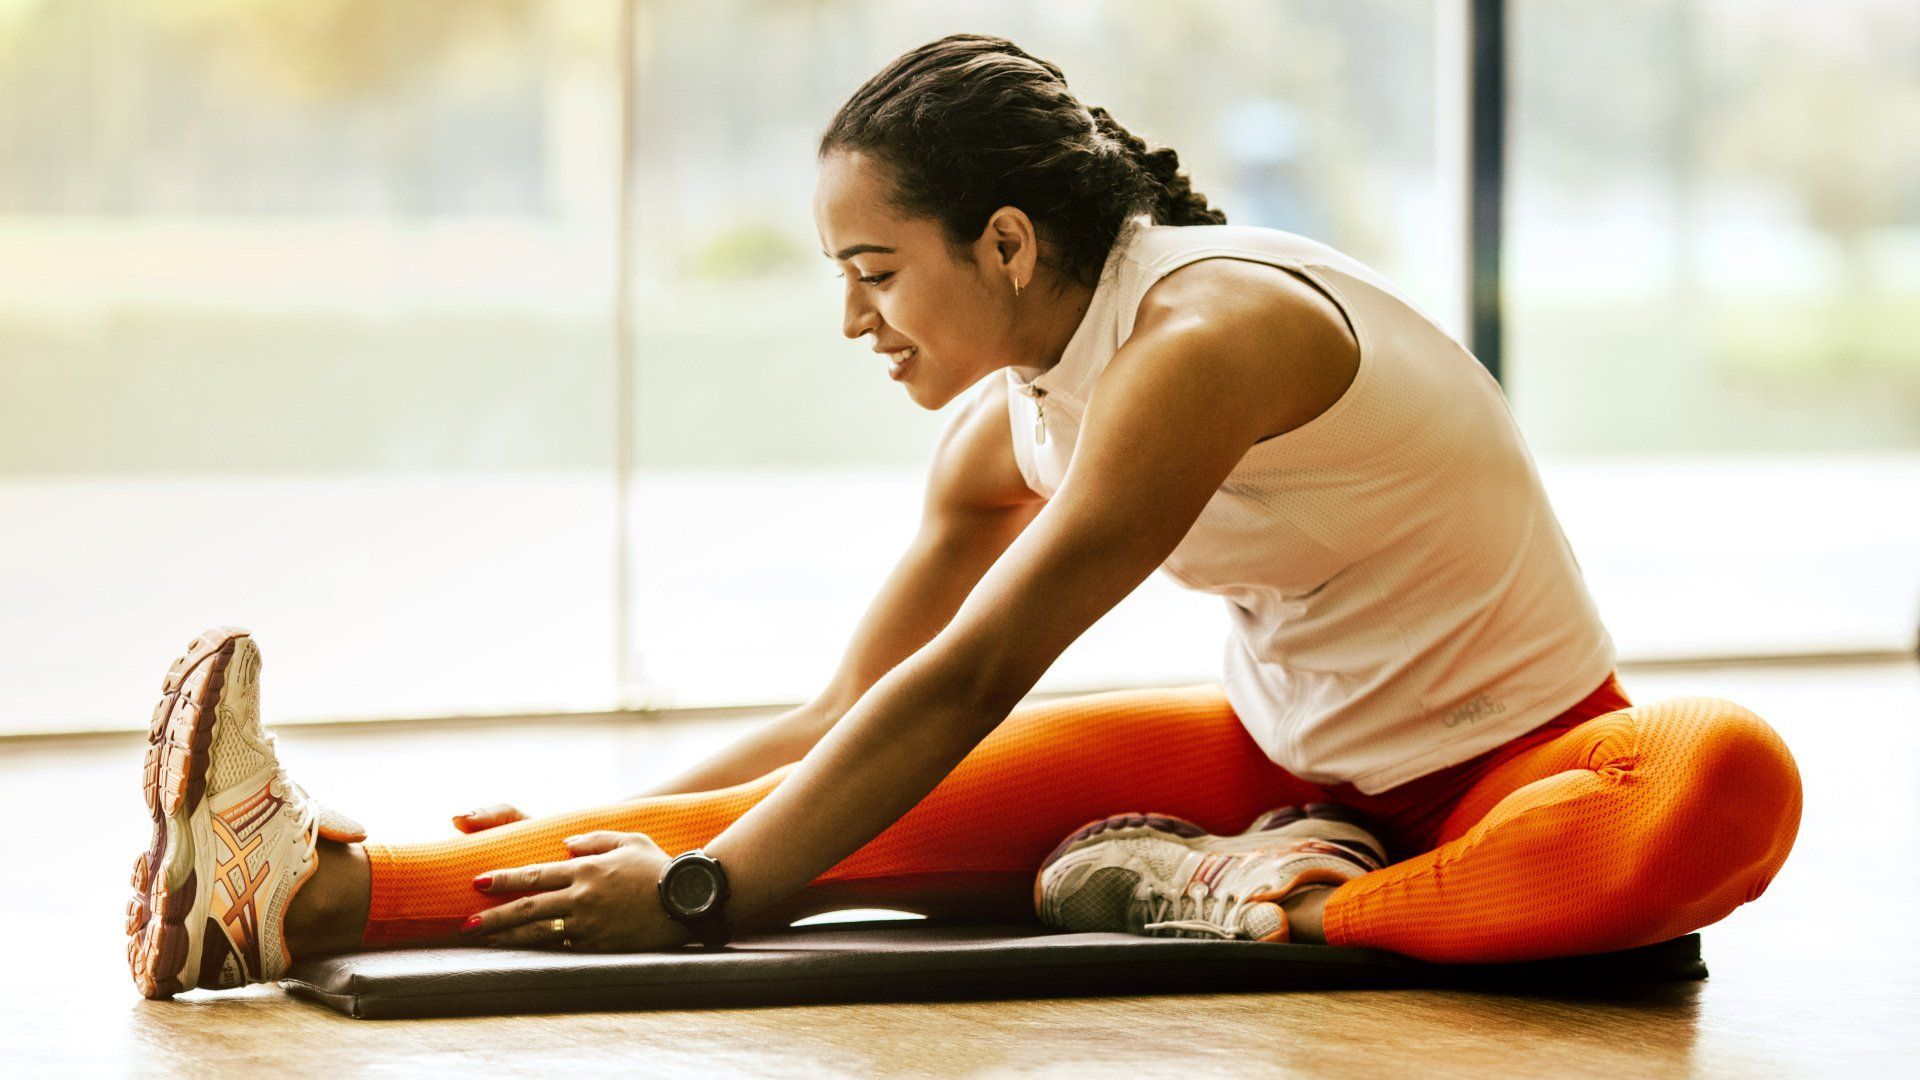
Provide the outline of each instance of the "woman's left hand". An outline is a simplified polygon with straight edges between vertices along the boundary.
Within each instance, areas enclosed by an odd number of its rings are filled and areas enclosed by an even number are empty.
[[[579,951],[612,952],[644,951],[682,945],[692,940],[690,933],[667,916],[657,894],[657,880],[669,857],[646,834],[600,831],[569,838],[564,842],[573,856],[570,860],[494,870],[475,878],[474,887],[484,894],[527,894],[474,915],[463,929],[466,935],[484,938],[488,945],[519,947],[569,947]],[[552,927],[553,919],[564,919],[566,946]]]

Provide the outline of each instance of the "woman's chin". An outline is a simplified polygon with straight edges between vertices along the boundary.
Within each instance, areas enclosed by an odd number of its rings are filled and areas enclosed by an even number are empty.
[[[942,393],[929,389],[923,381],[911,376],[900,381],[908,396],[915,404],[928,411],[938,411],[951,401],[955,395]]]

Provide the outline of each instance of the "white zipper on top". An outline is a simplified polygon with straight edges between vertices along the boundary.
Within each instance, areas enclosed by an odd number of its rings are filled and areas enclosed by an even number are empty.
[[[1024,384],[1020,388],[1023,392],[1028,394],[1034,401],[1036,408],[1036,420],[1034,432],[1035,444],[1042,444],[1046,441],[1047,431],[1044,419],[1044,396],[1049,392],[1044,388],[1029,384]]]

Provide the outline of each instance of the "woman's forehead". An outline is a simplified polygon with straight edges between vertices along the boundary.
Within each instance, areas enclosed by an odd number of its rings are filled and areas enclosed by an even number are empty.
[[[890,253],[910,248],[920,239],[918,227],[927,224],[897,217],[890,206],[881,171],[871,166],[868,157],[855,153],[839,153],[821,162],[813,207],[824,253],[830,258],[844,259],[866,252]]]

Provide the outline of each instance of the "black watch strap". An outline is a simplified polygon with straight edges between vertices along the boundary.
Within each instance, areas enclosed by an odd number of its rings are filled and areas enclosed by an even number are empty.
[[[685,920],[684,924],[700,945],[707,948],[719,948],[728,944],[732,939],[733,931],[731,920],[722,912],[716,912],[711,915]]]

